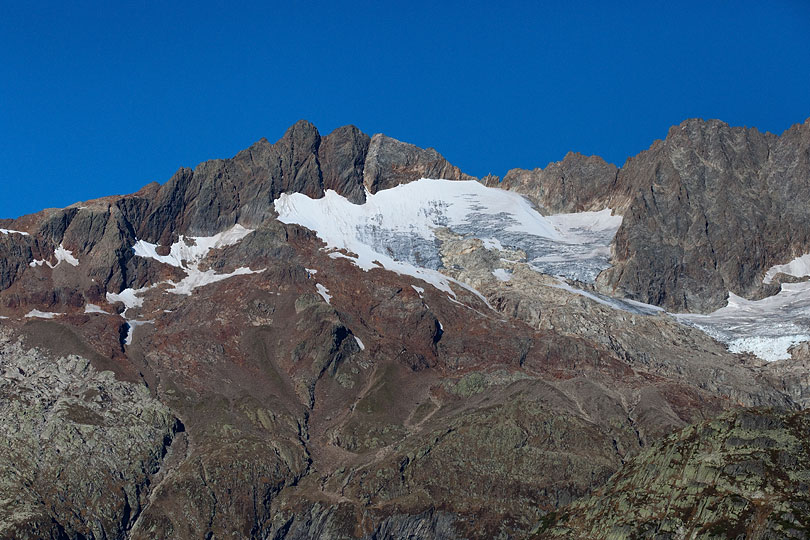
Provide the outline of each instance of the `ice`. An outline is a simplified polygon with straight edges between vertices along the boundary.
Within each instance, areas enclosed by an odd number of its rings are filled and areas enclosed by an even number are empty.
[[[665,311],[660,307],[631,300],[615,298],[604,295],[575,288],[562,279],[558,278],[558,283],[552,286],[590,299],[598,303],[614,309],[620,310],[639,315],[654,315]]]
[[[35,309],[34,309],[24,316],[27,318],[37,318],[52,319],[63,314],[59,313],[45,312]]]
[[[213,249],[217,249],[236,244],[253,231],[237,224],[230,229],[210,237],[188,237],[180,236],[178,241],[171,245],[169,255],[162,256],[157,254],[157,245],[139,239],[133,247],[134,253],[139,256],[153,259],[169,265],[184,269],[200,262]]]
[[[504,250],[503,246],[499,240],[495,238],[482,238],[482,243],[485,249],[493,250]]]
[[[505,269],[501,268],[497,268],[491,273],[499,280],[505,282],[510,280],[512,276],[511,272]]]
[[[354,204],[330,189],[322,199],[312,199],[300,193],[283,193],[274,203],[280,222],[298,224],[314,231],[326,244],[332,258],[348,258],[365,271],[379,267],[421,279],[454,296],[450,283],[461,284],[437,271],[442,267],[435,229],[446,228],[462,236],[482,239],[487,249],[519,249],[525,251],[532,267],[539,271],[562,275],[583,281],[593,281],[598,273],[609,266],[609,244],[622,219],[612,215],[610,210],[583,213],[574,218],[566,215],[547,218],[538,213],[524,196],[496,188],[489,188],[478,182],[423,179],[372,194],[368,193],[365,204]],[[481,297],[474,289],[461,285]]]
[[[254,231],[237,224],[230,229],[209,237],[188,237],[180,236],[178,241],[171,245],[169,255],[158,255],[157,250],[158,245],[138,239],[132,249],[136,256],[148,258],[182,269],[186,272],[187,276],[177,283],[169,281],[170,287],[167,292],[176,294],[191,295],[194,289],[224,280],[234,276],[261,273],[264,269],[255,271],[245,267],[241,267],[227,274],[218,274],[213,270],[199,270],[199,264],[212,250],[234,245]]]
[[[106,311],[104,310],[99,306],[91,303],[89,303],[85,305],[85,307],[84,313],[87,314],[99,313],[100,314],[110,314]]]
[[[800,278],[810,275],[810,254],[806,254],[792,260],[788,263],[771,267],[766,273],[763,282],[767,284],[772,282],[773,278],[779,273],[781,273]]]
[[[262,273],[267,269],[263,269],[254,271],[246,267],[241,267],[229,273],[219,274],[212,270],[201,271],[195,267],[186,269],[188,276],[177,283],[167,282],[173,286],[166,291],[175,294],[191,295],[194,289],[207,285],[228,279],[235,276]]]
[[[34,260],[29,263],[30,268],[45,265],[52,269],[56,268],[60,263],[65,262],[70,265],[75,266],[79,266],[79,261],[75,258],[70,250],[65,249],[61,243],[54,251],[54,255],[57,260],[56,264],[52,264],[48,261],[44,260]]]
[[[330,300],[332,296],[328,294],[329,290],[323,285],[317,282],[316,287],[317,291],[320,296],[325,300],[327,304],[330,304]]]
[[[359,337],[355,336],[354,337],[355,341],[356,339],[357,344],[360,348],[361,351],[365,350],[365,347],[363,343]]]
[[[680,314],[674,315],[678,320],[701,329],[719,341],[727,344],[732,352],[749,352],[764,360],[773,361],[791,358],[787,350],[793,345],[810,340],[810,282],[782,284],[780,291],[777,295],[760,300],[747,300],[730,292],[727,306],[707,315],[695,314]]]
[[[13,234],[17,234],[25,236],[30,236],[29,233],[15,230],[5,229],[0,228],[0,234],[4,234],[6,235]]]

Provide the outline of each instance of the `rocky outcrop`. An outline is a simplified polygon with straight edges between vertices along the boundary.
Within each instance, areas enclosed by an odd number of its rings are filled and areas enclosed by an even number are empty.
[[[541,521],[535,538],[599,539],[754,538],[810,538],[810,499],[807,488],[810,477],[810,455],[806,443],[810,422],[810,413],[749,409],[726,414],[714,420],[692,426],[658,443],[629,462],[603,487],[591,496],[549,515]]]
[[[508,172],[501,183],[496,186],[525,195],[536,204],[543,214],[566,213],[622,207],[628,195],[616,189],[618,168],[597,156],[585,156],[579,153],[569,152],[562,161],[550,163],[545,169],[537,168],[533,170],[513,169]]]
[[[434,149],[422,149],[413,145],[399,141],[381,134],[377,134],[371,139],[364,171],[364,185],[371,193],[422,178],[437,178],[455,180],[471,180],[476,179],[461,172],[459,168],[452,165]]]
[[[152,480],[162,467],[165,456],[182,426],[165,405],[156,400],[143,384],[118,382],[110,372],[98,372],[82,356],[49,357],[34,349],[26,349],[5,330],[0,331],[0,473],[0,538],[124,538],[146,505]]]
[[[125,197],[110,197],[3,223],[4,228],[27,231],[32,235],[0,234],[2,324],[0,402],[6,443],[0,455],[0,500],[13,501],[0,510],[0,529],[6,536],[112,538],[524,538],[542,522],[546,528],[577,525],[578,513],[562,524],[553,519],[669,434],[742,405],[787,408],[806,403],[806,369],[778,369],[728,351],[704,334],[659,311],[580,290],[531,269],[526,254],[441,230],[435,238],[445,277],[418,273],[424,279],[442,279],[442,286],[377,267],[361,270],[345,252],[327,252],[315,233],[277,220],[271,202],[286,190],[318,197],[331,189],[359,203],[370,193],[424,176],[469,179],[432,149],[423,150],[380,135],[370,138],[349,125],[323,138],[311,124],[299,121],[274,145],[264,139],[231,159],[207,162]],[[541,171],[509,173],[507,187],[526,193],[547,209],[561,211],[615,207],[626,212],[627,236],[683,218],[674,203],[646,220],[633,211],[650,177],[620,172],[600,160],[572,154]],[[667,194],[682,183],[698,209],[711,201],[691,193],[695,171],[728,155],[732,178],[745,179],[759,137],[734,134],[713,153],[678,154],[695,134],[655,144],[638,170],[659,166]],[[200,283],[189,295],[176,293],[166,281],[182,277],[179,269],[132,253],[137,238],[156,243],[161,254],[181,235],[211,235],[236,223],[256,229],[235,245],[211,251],[197,269],[225,274],[249,266],[250,272]],[[769,153],[761,160],[772,178],[793,178],[804,159],[763,135]],[[647,251],[626,239],[628,261],[655,257],[695,236],[675,226],[676,236],[660,235]],[[128,287],[143,288],[125,311],[105,295]],[[761,481],[744,474],[745,486],[775,482],[772,469],[759,467]],[[68,249],[80,264],[54,264]],[[58,312],[38,314],[53,320],[33,322],[33,308]],[[670,292],[685,284],[665,280],[657,285]],[[731,439],[707,434],[710,444]],[[747,449],[759,452],[759,434]],[[670,461],[658,470],[670,478]],[[736,454],[721,457],[738,467]],[[721,510],[736,518],[735,506]]]
[[[768,268],[810,251],[810,226],[806,209],[810,201],[807,180],[810,176],[810,121],[794,126],[780,137],[750,129],[729,126],[721,121],[688,120],[670,129],[668,136],[626,163],[619,173],[617,183],[620,189],[632,192],[633,197],[624,213],[624,220],[614,240],[613,267],[605,271],[598,279],[601,289],[676,311],[708,312],[723,306],[729,291],[747,298],[759,298],[776,292],[778,287],[762,286],[762,278]]]

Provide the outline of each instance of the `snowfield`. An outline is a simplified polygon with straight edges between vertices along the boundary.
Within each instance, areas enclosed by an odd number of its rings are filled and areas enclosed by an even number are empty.
[[[170,246],[170,254],[163,256],[157,253],[157,245],[139,239],[132,248],[135,255],[153,260],[179,268],[185,271],[187,275],[178,283],[168,282],[172,287],[167,291],[176,294],[191,295],[194,289],[240,275],[245,275],[264,272],[264,269],[255,271],[245,267],[240,267],[230,273],[220,275],[211,269],[203,271],[199,269],[200,262],[208,255],[211,250],[224,248],[238,243],[253,231],[237,224],[228,230],[209,237],[188,237],[180,236],[178,241]]]
[[[620,216],[612,216],[610,210],[544,217],[521,195],[495,188],[488,188],[479,182],[422,179],[373,194],[368,193],[366,202],[358,206],[329,189],[322,199],[312,199],[300,193],[282,194],[274,203],[281,222],[298,224],[316,232],[333,252],[332,257],[349,257],[365,271],[378,266],[403,274],[413,275],[447,291],[448,278],[435,271],[441,268],[436,229],[445,228],[459,235],[481,239],[487,249],[519,249],[526,252],[529,264],[538,271],[591,283],[601,270],[609,267],[609,245],[622,221]],[[341,249],[353,255],[342,254]]]
[[[436,230],[444,227],[461,236],[479,238],[487,249],[515,249],[525,251],[529,265],[536,271],[560,277],[558,287],[615,309],[646,315],[663,313],[658,307],[581,290],[568,284],[565,279],[592,283],[600,272],[609,267],[610,245],[623,219],[610,210],[543,216],[521,195],[495,188],[489,188],[478,182],[422,179],[373,194],[367,193],[367,202],[357,206],[330,189],[322,199],[312,199],[300,193],[282,194],[274,203],[281,222],[298,224],[312,230],[326,243],[331,257],[346,257],[365,270],[379,267],[421,279],[452,295],[451,282],[468,288],[440,273],[442,267]],[[784,284],[779,295],[759,301],[749,301],[731,294],[728,306],[708,315],[688,314],[674,315],[682,323],[697,327],[728,346],[731,352],[749,352],[769,361],[789,358],[788,347],[810,339],[810,283]],[[767,284],[779,272],[799,277],[810,274],[810,258],[810,253],[769,270],[764,280]],[[492,273],[497,280],[508,281],[512,276],[506,269],[498,268]]]
[[[728,345],[730,352],[749,352],[764,360],[773,361],[791,358],[788,351],[790,347],[801,342],[810,340],[810,282],[783,284],[780,293],[771,297],[755,301],[744,299],[730,292],[727,306],[707,315],[691,314],[680,314],[674,315],[678,320],[701,329],[716,339]]]

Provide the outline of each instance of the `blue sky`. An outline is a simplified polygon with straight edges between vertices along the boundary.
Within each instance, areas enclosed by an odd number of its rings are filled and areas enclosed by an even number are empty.
[[[262,137],[276,141],[290,124],[303,117],[313,122],[323,134],[350,122],[369,134],[380,132],[422,146],[433,146],[470,175],[503,174],[512,167],[543,167],[571,150],[600,155],[619,165],[687,117],[715,118],[778,133],[810,115],[810,1],[557,2],[263,2],[239,6],[224,2],[172,3],[36,2],[31,6],[0,0],[0,217],[10,217],[105,195],[131,192],[152,181],[165,182],[179,166],[193,166],[206,159],[228,157]]]

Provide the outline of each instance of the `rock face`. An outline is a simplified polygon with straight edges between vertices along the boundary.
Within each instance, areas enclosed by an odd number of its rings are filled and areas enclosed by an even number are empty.
[[[724,306],[728,291],[747,298],[757,298],[776,292],[778,287],[763,287],[762,278],[769,267],[810,251],[810,224],[806,210],[810,197],[807,181],[810,176],[810,121],[795,126],[779,137],[752,129],[733,128],[720,121],[689,120],[671,129],[666,138],[627,162],[618,174],[618,185],[633,194],[613,247],[614,267],[604,272],[598,281],[604,290],[617,291],[632,298],[678,311],[706,312]]]
[[[784,412],[749,409],[723,415],[716,419],[690,427],[662,441],[633,459],[602,488],[591,496],[573,504],[558,514],[551,515],[541,523],[536,538],[644,539],[713,538],[810,538],[810,498],[807,488],[810,477],[810,453],[806,444],[810,418],[807,412]]]
[[[721,121],[692,119],[672,128],[664,141],[656,141],[649,149],[630,159],[619,169],[597,157],[570,153],[563,160],[533,171],[512,169],[499,184],[494,177],[487,178],[488,184],[524,194],[549,214],[611,208],[625,218],[613,244],[613,267],[605,271],[598,280],[601,290],[677,311],[708,312],[723,306],[729,291],[749,299],[760,298],[778,292],[778,286],[763,285],[762,280],[767,269],[810,251],[810,222],[806,210],[810,197],[807,185],[810,174],[810,120],[794,126],[780,136],[725,124]]]
[[[569,213],[590,210],[601,210],[607,207],[615,208],[621,205],[627,194],[618,192],[616,188],[618,168],[597,156],[587,156],[577,153],[569,152],[562,161],[551,163],[544,169],[527,170],[523,169],[511,169],[498,187],[511,190],[527,196],[540,208],[543,214]]]
[[[599,497],[621,510],[625,495],[640,503],[650,492],[652,520],[671,484],[685,493],[677,527],[709,527],[756,531],[749,510],[777,518],[763,530],[786,532],[804,506],[799,496],[807,466],[798,441],[807,428],[804,414],[792,413],[807,404],[807,346],[794,348],[795,364],[766,365],[754,358],[732,354],[708,336],[651,307],[607,302],[593,290],[578,291],[532,269],[526,253],[441,229],[434,239],[443,274],[398,272],[357,266],[346,251],[328,251],[314,232],[278,221],[272,201],[291,190],[320,198],[330,189],[359,204],[371,193],[426,176],[471,179],[431,149],[425,150],[379,135],[370,138],[349,125],[322,138],[312,124],[299,121],[274,145],[263,139],[234,157],[180,170],[165,185],[151,184],[131,196],[111,197],[1,222],[0,295],[0,420],[0,538],[71,538],[442,539],[527,538],[538,532],[573,537],[597,522],[623,533],[626,526],[588,506]],[[613,255],[618,267],[600,277],[600,286],[641,298],[640,287],[665,304],[678,295],[709,307],[718,289],[759,276],[757,268],[803,246],[802,209],[785,202],[806,168],[807,124],[778,138],[712,123],[688,122],[620,171],[600,159],[573,154],[541,171],[511,171],[502,187],[520,191],[551,212],[614,207],[626,215]],[[743,227],[748,219],[763,248],[727,264],[710,265],[700,289],[694,281],[710,246],[717,261],[742,249],[739,242],[717,247],[732,225]],[[225,233],[238,223],[245,235],[198,256],[167,257],[176,241],[189,253],[214,241],[188,238]],[[713,232],[692,223],[701,212],[715,221],[732,211],[712,206],[715,199],[744,206]],[[689,244],[682,274],[656,276],[667,254]],[[780,209],[788,225],[781,243],[767,244],[780,230],[766,209]],[[722,492],[717,506],[707,510],[700,502],[717,494],[699,483],[707,479]],[[154,244],[154,257],[132,250],[139,239]],[[723,182],[735,182],[737,193],[720,200]],[[779,495],[763,503],[757,489]],[[727,478],[738,473],[743,483],[736,487]],[[748,173],[759,166],[760,184]]]
[[[424,177],[429,178],[441,178],[453,180],[471,180],[475,178],[463,173],[456,167],[452,165],[433,149],[421,149],[413,145],[401,142],[381,134],[377,134],[371,139],[364,172],[364,185],[372,193]]]
[[[24,347],[2,328],[0,335],[0,443],[0,493],[4,502],[0,510],[0,538],[124,538],[147,504],[150,486],[164,464],[166,455],[182,427],[166,406],[155,399],[143,384],[116,381],[111,372],[97,372],[87,359],[77,356],[54,358]]]

